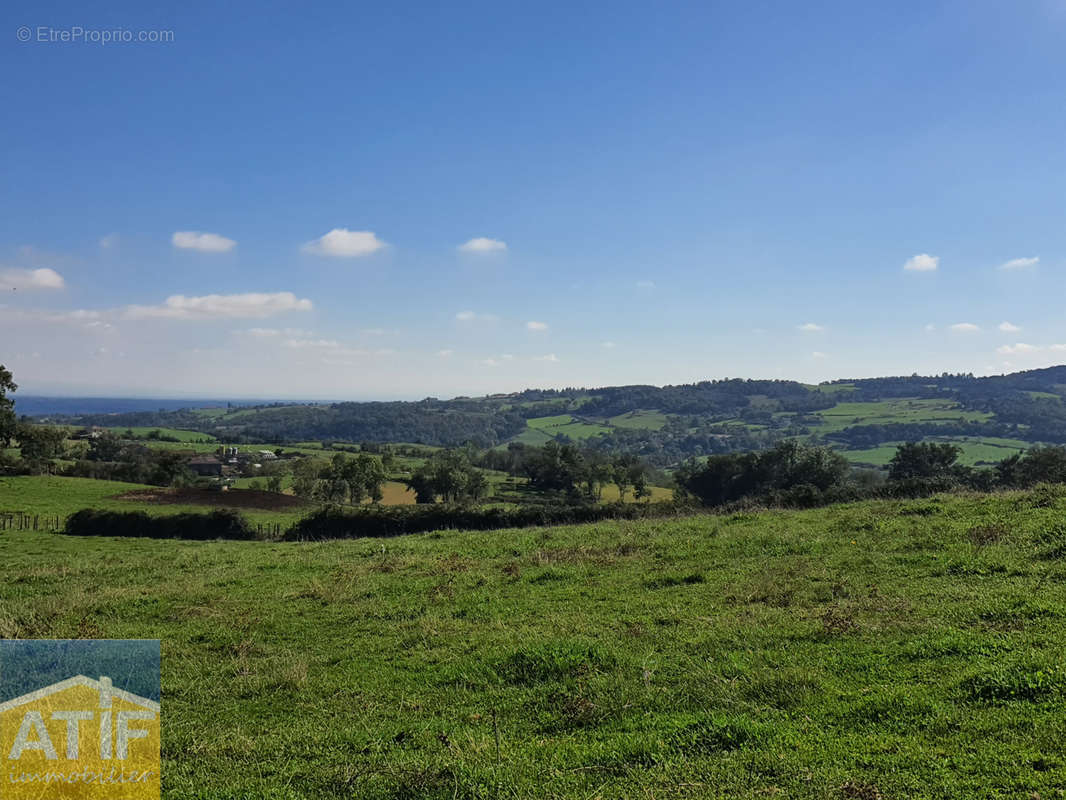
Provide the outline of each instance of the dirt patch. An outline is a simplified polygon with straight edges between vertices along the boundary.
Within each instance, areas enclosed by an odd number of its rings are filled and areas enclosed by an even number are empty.
[[[274,511],[303,508],[309,504],[306,500],[290,495],[245,489],[233,489],[226,491],[190,488],[157,488],[131,491],[115,496],[119,500],[156,504],[177,505],[199,505],[226,508],[251,509]]]

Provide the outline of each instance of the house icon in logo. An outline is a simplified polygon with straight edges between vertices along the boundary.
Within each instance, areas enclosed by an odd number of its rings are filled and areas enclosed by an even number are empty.
[[[77,675],[0,703],[0,800],[59,798],[110,798],[129,800],[160,797],[160,703],[114,687],[108,676],[97,679]]]

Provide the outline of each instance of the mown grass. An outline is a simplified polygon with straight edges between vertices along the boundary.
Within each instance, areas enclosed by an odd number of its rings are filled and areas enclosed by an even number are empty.
[[[159,637],[163,642],[164,795],[173,798],[764,798],[907,798],[1058,797],[1066,785],[1066,680],[1061,665],[1066,636],[1066,501],[1057,489],[1026,493],[858,503],[805,512],[770,512],[483,533],[449,531],[396,539],[294,544],[81,540],[43,534],[0,535],[0,637]]]

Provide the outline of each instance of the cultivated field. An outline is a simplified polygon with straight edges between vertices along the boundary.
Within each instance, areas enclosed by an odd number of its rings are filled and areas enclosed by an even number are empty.
[[[158,637],[163,641],[164,795],[173,798],[883,798],[1058,798],[1066,786],[1066,626],[1066,501],[1056,489],[994,496],[957,496],[907,502],[872,502],[801,512],[772,512],[482,533],[445,532],[385,540],[285,544],[86,539],[21,533],[0,535],[0,637]]]
[[[908,423],[946,421],[987,421],[992,415],[981,412],[964,410],[955,401],[912,398],[900,398],[873,402],[840,402],[831,409],[815,412],[822,420],[822,424],[812,429],[817,433],[835,432],[854,425],[880,425],[896,423]]]

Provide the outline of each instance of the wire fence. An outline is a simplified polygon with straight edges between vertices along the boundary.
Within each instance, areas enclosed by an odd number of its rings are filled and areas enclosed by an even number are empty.
[[[9,531],[57,531],[62,529],[64,520],[60,515],[31,514],[18,511],[14,512],[0,511],[0,532]]]

